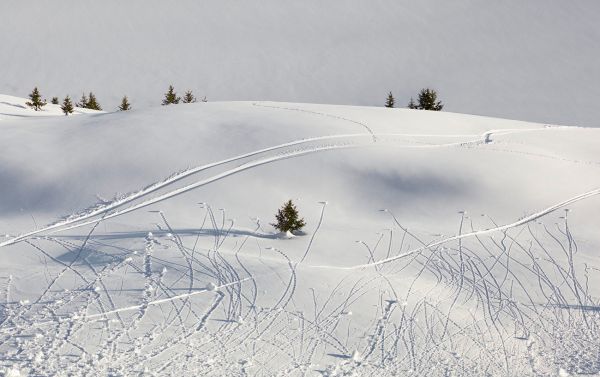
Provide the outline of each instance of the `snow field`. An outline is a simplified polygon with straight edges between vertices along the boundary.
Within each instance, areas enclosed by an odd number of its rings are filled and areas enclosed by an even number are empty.
[[[14,184],[3,187],[0,250],[4,255],[0,275],[0,353],[5,374],[40,375],[316,375],[513,376],[599,373],[598,255],[599,162],[595,153],[597,130],[536,124],[447,113],[319,105],[238,102],[199,104],[89,116],[2,120],[0,126],[7,137],[1,140],[0,172]],[[277,206],[293,198],[307,222],[304,233],[290,239],[280,238],[269,224]],[[21,148],[24,142],[37,146],[32,151]]]

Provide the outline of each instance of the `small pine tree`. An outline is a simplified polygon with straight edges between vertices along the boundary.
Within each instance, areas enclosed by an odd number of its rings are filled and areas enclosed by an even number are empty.
[[[291,200],[288,200],[278,211],[276,215],[276,223],[270,224],[274,227],[281,232],[293,232],[299,230],[306,225],[303,218],[299,218],[298,210]]]
[[[124,96],[122,99],[121,105],[117,108],[121,111],[124,111],[131,110],[131,105],[128,100],[127,96]]]
[[[167,93],[165,93],[165,97],[163,101],[162,100],[162,105],[178,104],[181,99],[181,98],[177,96],[172,85],[170,85]]]
[[[193,94],[191,90],[188,91],[187,90],[183,98],[183,103],[193,103],[197,102],[197,100],[195,96]]]
[[[88,98],[87,104],[86,104],[85,108],[95,110],[102,110],[102,109],[95,96],[92,92],[90,92]]]
[[[84,92],[78,103],[76,103],[76,106],[80,108],[87,108],[88,104],[88,99]]]
[[[207,102],[207,99],[205,95],[202,100],[202,102]]]
[[[386,100],[385,107],[389,108],[393,108],[394,106],[395,100],[392,94],[392,92],[389,92],[389,93]]]
[[[71,113],[73,113],[74,109],[73,105],[69,96],[67,95],[64,100],[62,106],[61,104],[61,108],[64,114],[67,116]]]
[[[440,111],[443,107],[442,101],[437,101],[437,95],[436,91],[428,88],[425,88],[420,91],[418,100],[419,104],[418,103],[418,108],[424,110]]]
[[[418,107],[414,101],[415,100],[411,97],[410,101],[409,102],[407,107],[410,109],[418,109]]]
[[[27,102],[26,101],[26,105],[32,108],[36,111],[41,111],[42,107],[46,105],[46,101],[42,99],[37,87],[36,86],[30,94],[29,93],[29,98],[32,100]]]
[[[52,97],[51,102],[52,104],[57,105],[59,104],[59,100],[58,97]]]

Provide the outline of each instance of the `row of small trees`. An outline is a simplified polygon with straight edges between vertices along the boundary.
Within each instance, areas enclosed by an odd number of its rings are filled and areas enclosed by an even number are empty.
[[[417,104],[411,96],[411,98],[407,106],[407,107],[411,109],[415,109],[437,111],[441,111],[443,108],[443,104],[437,100],[437,92],[434,90],[428,88],[424,88],[419,92],[418,96],[418,100]],[[385,107],[394,108],[395,104],[395,99],[390,91],[385,103]]]
[[[74,108],[76,107],[94,110],[103,110],[93,92],[88,92],[90,93],[86,96],[85,92],[78,103],[74,104],[73,103],[69,95],[66,96],[60,105],[61,109],[66,116],[74,112]],[[41,111],[43,107],[47,104],[47,100],[43,99],[37,87],[35,87],[29,95],[30,101],[26,101],[26,105],[37,111]],[[118,109],[121,111],[126,111],[132,109],[127,96],[124,96]],[[58,97],[52,97],[51,102],[52,104],[59,105],[59,101]]]
[[[58,97],[52,97],[51,103],[60,106],[64,114],[68,115],[74,112],[75,107],[96,110],[102,110],[102,108],[93,92],[89,92],[87,96],[83,93],[79,102],[74,104],[68,94],[64,99],[60,105]],[[184,103],[194,103],[198,101],[191,90],[186,91],[183,98],[179,97],[175,91],[174,87],[171,84],[166,92],[161,105],[179,104],[181,100]],[[47,103],[45,99],[43,99],[37,87],[35,87],[29,95],[30,101],[26,102],[26,105],[37,111],[41,111],[42,109]],[[121,103],[118,107],[118,111],[126,111],[132,108],[127,96],[123,96]],[[206,97],[204,97],[201,102],[207,102]]]
[[[437,91],[427,88],[423,88],[418,95],[418,101],[416,104],[412,96],[407,106],[408,108],[413,109],[440,111],[443,109],[443,104],[437,100]],[[170,85],[161,104],[164,105],[179,104],[181,100],[184,103],[193,103],[198,101],[191,90],[186,91],[183,98],[179,97],[175,91],[174,87]],[[87,97],[84,92],[79,102],[75,106],[88,109],[97,110],[103,110],[92,91]],[[29,95],[30,101],[25,103],[36,111],[40,111],[46,104],[46,100],[42,100],[42,96],[36,86]],[[74,111],[74,106],[68,94],[63,101],[61,108],[66,116]],[[119,107],[119,111],[126,111],[132,108],[126,95],[124,96]],[[395,100],[391,91],[389,93],[385,103],[385,107],[390,108],[395,108]],[[58,105],[59,103],[58,97],[53,97],[50,103]],[[201,101],[206,102],[206,96]]]
[[[175,91],[174,86],[170,85],[167,92],[165,94],[162,104],[163,105],[179,104],[180,100],[184,103],[193,103],[197,102],[197,98],[193,94],[191,90],[186,91],[183,98],[179,97]],[[202,102],[207,102],[206,97],[202,98]]]

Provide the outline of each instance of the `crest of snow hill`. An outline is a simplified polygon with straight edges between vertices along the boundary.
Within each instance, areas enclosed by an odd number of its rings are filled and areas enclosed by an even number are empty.
[[[427,88],[423,88],[418,95],[418,100],[417,104],[412,97],[406,108],[413,109],[439,111],[443,110],[443,104],[437,100],[437,91]],[[79,101],[74,106],[69,95],[65,97],[60,107],[65,115],[73,113],[75,107],[92,110],[101,111],[103,110],[93,92],[89,92],[87,96],[84,92]],[[191,90],[187,90],[182,98],[178,96],[173,85],[170,85],[161,103],[163,106],[182,103],[196,103],[197,99]],[[30,100],[25,103],[35,111],[41,111],[47,102],[42,97],[36,86],[29,95]],[[117,107],[118,111],[124,111],[131,110],[132,107],[127,96],[123,96],[120,105]],[[384,106],[388,108],[395,108],[395,99],[391,91],[386,98]],[[51,103],[56,105],[60,104],[57,96],[51,98]],[[207,102],[206,96],[200,101]]]
[[[79,108],[99,111],[103,110],[94,93],[90,91],[87,95],[83,93],[79,101],[74,105],[69,95],[65,96],[61,104],[56,96],[52,97],[51,103],[55,105],[59,105],[65,116],[74,113],[75,107]],[[173,86],[170,85],[161,104],[166,105],[185,103],[196,103],[197,99],[191,90],[187,90],[182,98],[177,95]],[[30,101],[26,101],[26,105],[35,111],[42,111],[42,109],[47,103],[40,93],[39,89],[36,86],[29,95]],[[117,108],[119,112],[133,109],[126,95],[122,97],[121,102]],[[206,95],[200,101],[207,102]]]

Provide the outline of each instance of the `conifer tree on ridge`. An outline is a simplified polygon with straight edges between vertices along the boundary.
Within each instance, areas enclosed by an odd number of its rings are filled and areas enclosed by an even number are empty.
[[[437,91],[427,88],[425,88],[420,91],[418,99],[418,109],[424,110],[439,111],[443,110],[443,104],[437,100]]]
[[[395,103],[395,100],[393,96],[391,91],[390,91],[386,100],[385,107],[388,108],[393,108]]]
[[[72,113],[73,113],[74,109],[73,105],[69,96],[67,95],[64,100],[62,106],[61,104],[61,109],[65,115],[66,116],[67,116]]]
[[[120,111],[124,111],[131,110],[131,105],[128,100],[127,96],[124,96],[122,99],[121,103],[118,108]]]
[[[88,103],[88,99],[84,92],[83,94],[82,92],[82,96],[80,99],[78,103],[76,103],[76,106],[80,108],[87,108]]]
[[[415,103],[413,98],[411,97],[407,107],[410,109],[418,109],[418,107],[416,103]]]
[[[85,108],[95,110],[101,111],[102,109],[96,98],[96,96],[92,93],[94,92],[90,92],[88,98],[87,104],[86,104]]]
[[[187,90],[183,98],[183,103],[193,103],[197,102],[197,100],[195,96],[193,94],[191,90]]]
[[[39,111],[43,108],[42,107],[46,105],[46,101],[42,99],[41,95],[37,87],[34,87],[33,91],[29,94],[29,97],[31,101],[26,102],[26,105],[34,109],[34,111]]]
[[[163,101],[162,100],[162,105],[178,104],[180,102],[181,98],[177,96],[173,86],[171,85],[170,85]]]

